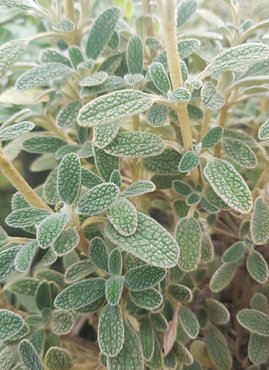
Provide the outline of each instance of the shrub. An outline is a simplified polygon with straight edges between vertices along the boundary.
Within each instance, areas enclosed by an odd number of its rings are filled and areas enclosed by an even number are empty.
[[[112,3],[103,1],[0,0],[5,15],[5,26],[15,18],[23,39],[12,37],[0,47],[0,75],[4,76],[0,101],[6,114],[0,129],[0,169],[17,191],[13,196],[6,225],[20,230],[20,236],[10,236],[0,228],[0,279],[2,283],[0,321],[0,369],[58,370],[107,368],[111,370],[174,369],[244,369],[268,363],[269,334],[268,281],[269,198],[268,143],[269,136],[268,101],[269,54],[266,13],[269,5],[260,1],[253,6],[236,0],[198,4],[197,0],[143,1],[143,10],[137,1],[116,0]],[[12,163],[22,150],[37,155],[30,167],[37,177],[44,170],[48,174],[44,183],[33,190]],[[24,27],[30,24],[37,32],[24,38]],[[97,338],[98,348],[83,337],[93,338]],[[248,19],[252,11],[254,20]]]

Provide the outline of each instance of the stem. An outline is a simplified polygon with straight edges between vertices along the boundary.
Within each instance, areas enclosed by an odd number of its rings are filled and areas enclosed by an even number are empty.
[[[73,21],[77,20],[76,19],[76,14],[74,4],[74,0],[64,0],[64,12],[67,18]]]
[[[19,192],[23,195],[26,201],[32,206],[38,208],[46,209],[52,211],[50,207],[43,201],[29,185],[20,174],[15,167],[3,153],[0,153],[0,169],[2,172],[8,179],[11,183],[17,190]]]
[[[225,105],[220,109],[219,126],[220,127],[224,127],[226,120],[227,115],[228,107],[229,106]],[[215,157],[220,157],[221,151],[221,145],[222,144],[218,143],[215,148]]]
[[[208,110],[206,110],[204,117],[200,134],[200,139],[202,139],[204,135],[205,135],[209,128],[211,117],[212,115],[212,111]]]

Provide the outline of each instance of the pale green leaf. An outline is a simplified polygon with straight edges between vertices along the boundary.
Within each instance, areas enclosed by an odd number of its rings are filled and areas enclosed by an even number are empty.
[[[56,122],[57,126],[62,128],[63,129],[67,128],[77,123],[77,118],[79,111],[82,107],[82,103],[79,101],[73,101],[67,105],[60,110],[56,118]]]
[[[109,257],[107,248],[103,240],[99,237],[96,237],[92,239],[90,248],[89,253],[90,257],[92,261],[97,267],[102,269],[103,270],[108,271],[108,261]]]
[[[196,338],[199,332],[199,323],[194,313],[189,309],[185,306],[181,305],[180,309],[179,310],[179,321],[187,335],[192,339]]]
[[[197,154],[191,151],[187,151],[189,152],[185,152],[180,160],[178,167],[178,170],[183,173],[189,172],[190,171],[199,165],[199,158]]]
[[[6,285],[6,289],[16,294],[22,294],[26,296],[29,296],[34,297],[39,283],[39,280],[35,278],[20,278],[19,280],[15,280],[12,282]]]
[[[201,255],[201,229],[199,224],[194,217],[185,217],[180,219],[177,225],[176,230],[176,234],[175,238],[180,248],[179,267],[185,271],[192,271],[197,268],[200,261]]]
[[[108,265],[109,272],[114,275],[121,275],[122,269],[122,256],[120,251],[118,248],[114,248],[116,249],[113,249],[109,256]]]
[[[95,164],[98,171],[100,175],[105,181],[109,181],[110,177],[114,170],[119,170],[119,158],[111,155],[107,153],[102,149],[100,149],[96,147],[94,147],[94,154]]]
[[[132,235],[136,231],[137,225],[137,213],[135,208],[131,202],[124,198],[120,198],[109,208],[107,216],[109,221],[118,232],[122,235],[127,236]]]
[[[257,144],[254,138],[251,136],[242,131],[230,129],[224,129],[223,133],[223,137],[224,139],[228,138],[229,139],[238,140],[242,142],[250,147],[256,147],[257,145]]]
[[[246,265],[248,271],[250,275],[253,279],[261,284],[263,284],[267,281],[268,275],[268,266],[266,261],[262,255],[258,252],[256,251],[252,251],[248,256],[247,258]]]
[[[69,333],[72,329],[75,323],[75,321],[74,317],[71,312],[63,310],[53,310],[51,316],[51,328],[53,332],[54,333],[58,335],[65,335]]]
[[[215,272],[212,277],[209,284],[210,288],[213,292],[218,292],[224,289],[232,280],[235,274],[236,270],[236,264],[234,263],[226,263],[222,265]]]
[[[138,224],[136,232],[133,235],[125,237],[120,234],[114,229],[112,225],[107,224],[105,231],[107,237],[114,243],[118,245],[123,249],[140,258],[147,263],[161,267],[171,267],[176,265],[179,251],[176,241],[172,237],[165,229],[154,220],[145,214],[138,213]]]
[[[28,152],[33,153],[54,153],[62,146],[66,144],[65,141],[57,137],[49,136],[36,136],[25,140],[23,143],[23,149]]]
[[[218,325],[222,325],[227,323],[230,319],[230,314],[227,308],[220,302],[215,299],[211,298],[207,298],[205,305],[209,319],[214,323]]]
[[[155,313],[152,312],[150,316],[151,318],[151,320],[156,331],[163,332],[167,331],[169,326],[168,323],[168,322],[163,314],[159,312]]]
[[[52,205],[56,203],[58,199],[57,188],[57,166],[55,169],[51,171],[45,182],[43,189],[43,195],[45,200],[48,204]]]
[[[175,351],[177,358],[180,359],[180,363],[184,363],[185,365],[189,365],[193,363],[193,359],[192,355],[189,351],[185,346],[184,344],[179,341],[174,342],[173,351]]]
[[[258,137],[260,140],[264,140],[269,139],[269,119],[265,121],[260,127],[258,133]]]
[[[103,71],[100,71],[90,76],[85,78],[80,82],[80,86],[84,87],[85,86],[89,87],[93,86],[97,86],[102,84],[106,81],[108,77],[108,73]]]
[[[151,321],[147,318],[145,316],[141,322],[140,326],[139,337],[142,348],[144,359],[148,361],[152,358],[154,350],[154,332],[153,327]]]
[[[129,73],[132,74],[143,74],[144,54],[142,41],[140,37],[138,36],[132,36],[128,41],[126,52],[126,60],[128,68]]]
[[[144,180],[140,180],[135,182],[134,182],[127,187],[121,194],[121,196],[125,197],[125,198],[142,195],[147,193],[152,192],[156,190],[156,188],[153,182],[152,181]]]
[[[49,48],[43,51],[40,57],[40,63],[44,64],[53,63],[58,63],[63,64],[69,67],[71,67],[70,61],[61,53],[55,49]]]
[[[250,307],[254,309],[256,309],[265,313],[266,313],[268,306],[268,301],[267,297],[264,294],[257,292],[251,297],[250,303]]]
[[[266,314],[255,309],[243,309],[238,312],[236,316],[238,321],[244,328],[253,333],[255,333],[264,336],[269,336],[269,315]]]
[[[90,31],[86,44],[86,53],[88,57],[93,59],[97,59],[111,38],[115,29],[121,13],[119,8],[113,7],[107,9],[102,13],[101,13],[95,21]]]
[[[245,244],[241,241],[240,241],[233,244],[227,249],[225,251],[222,257],[222,262],[227,263],[236,263],[240,261],[244,257],[245,251]]]
[[[71,369],[73,367],[73,363],[71,354],[66,350],[52,345],[46,353],[45,358],[45,362],[47,370],[59,370],[57,369],[67,370]]]
[[[204,170],[204,174],[209,183],[215,192],[225,203],[239,212],[244,214],[250,212],[252,205],[252,198],[251,193],[248,187],[243,178],[234,168],[229,162],[215,158],[209,161],[206,166]]]
[[[68,50],[69,56],[71,62],[73,67],[77,69],[77,68],[81,62],[82,63],[84,60],[84,58],[81,50],[78,46],[74,45],[72,46],[70,46]]]
[[[260,245],[266,243],[269,238],[269,207],[267,203],[261,198],[263,197],[258,197],[255,201],[253,210],[250,223],[250,228],[252,240],[253,240],[255,244]]]
[[[209,184],[208,183],[205,187],[205,197],[207,202],[212,206],[218,210],[219,209],[227,209],[229,208],[218,195],[217,195]]]
[[[0,253],[0,281],[4,280],[15,273],[16,271],[15,263],[15,259],[17,254],[21,248],[21,247],[14,246],[5,250]]]
[[[170,82],[165,70],[163,66],[160,62],[153,62],[149,67],[149,74],[152,81],[157,89],[161,92],[166,94],[171,88]]]
[[[44,368],[39,357],[37,352],[34,347],[29,340],[25,339],[23,339],[20,343],[18,347],[18,351],[21,361],[22,365],[28,370],[44,370]]]
[[[33,130],[35,126],[32,122],[27,121],[23,121],[23,122],[13,124],[13,125],[0,130],[0,141],[6,141],[11,140],[17,137],[29,132]]]
[[[25,49],[27,45],[27,41],[25,40],[13,40],[7,43],[6,43],[0,47],[0,77],[4,76],[10,67],[14,64],[21,54]]]
[[[147,362],[147,365],[150,370],[160,370],[164,368],[164,357],[162,348],[159,340],[156,334],[154,336],[154,351],[152,356],[149,362]]]
[[[3,341],[9,340],[20,332],[24,325],[24,321],[22,317],[19,315],[13,312],[6,309],[0,309],[0,340]]]
[[[217,144],[220,140],[223,134],[223,128],[221,127],[215,127],[211,129],[210,129],[202,139],[201,141],[202,145],[202,148],[208,148],[212,147]]]
[[[90,189],[102,183],[102,179],[97,175],[93,172],[89,170],[82,167],[81,178],[81,182],[83,187],[84,186]]]
[[[81,88],[80,94],[80,98],[85,98],[93,96],[97,94],[98,93],[106,93],[110,92],[114,90],[119,90],[125,87],[126,87],[126,83],[124,79],[122,77],[116,76],[108,76],[104,83],[100,85],[92,86],[85,86]]]
[[[14,210],[6,219],[6,222],[9,226],[17,228],[22,228],[31,226],[39,224],[41,221],[50,215],[50,212],[46,210],[37,208],[32,208],[28,207],[30,208],[22,208]]]
[[[29,271],[30,268],[38,248],[37,242],[35,240],[31,242],[22,247],[21,248],[17,254],[15,260],[15,267],[17,271],[21,272],[25,272]]]
[[[168,287],[167,292],[176,300],[183,303],[187,303],[191,302],[192,298],[192,292],[187,286],[180,284],[170,284]]]
[[[152,172],[164,175],[165,174],[178,174],[178,165],[182,157],[182,153],[181,155],[177,150],[167,148],[160,155],[144,159],[143,163],[146,169]]]
[[[94,272],[95,268],[94,264],[90,260],[86,259],[85,260],[81,260],[73,264],[66,269],[64,277],[66,283],[70,284],[80,280]]]
[[[49,247],[49,246],[53,244],[60,235],[67,223],[69,219],[69,215],[62,213],[64,214],[53,214],[44,219],[37,227],[37,240],[40,247],[44,249]]]
[[[228,158],[235,162],[237,164],[244,167],[249,168],[255,168],[257,165],[257,159],[255,154],[250,147],[243,143],[238,140],[228,139],[224,139],[223,141],[223,145],[224,151]]]
[[[35,295],[35,299],[37,307],[41,312],[44,309],[51,309],[52,305],[52,293],[51,288],[49,284],[46,280],[43,280],[38,286]]]
[[[110,182],[115,183],[113,184],[117,185],[120,189],[122,184],[122,180],[121,176],[120,171],[116,170],[114,170],[111,174],[109,181]]]
[[[163,126],[165,122],[168,117],[168,110],[167,106],[159,104],[153,104],[151,108],[147,111],[146,115],[147,121],[152,127],[158,127]]]
[[[79,125],[86,127],[92,127],[98,124],[107,123],[117,119],[117,120],[137,114],[141,113],[150,108],[154,101],[153,97],[138,90],[127,89],[125,90],[112,92],[103,96],[100,96],[84,106],[80,111],[78,118]]]
[[[70,206],[75,203],[78,197],[80,192],[81,182],[81,168],[79,156],[75,153],[72,153],[65,155],[60,164],[58,168],[57,182],[58,194],[61,200],[65,203]]]
[[[120,127],[119,126],[117,122],[112,122],[114,123],[108,122],[110,123],[99,125],[94,127],[93,132],[93,137],[94,145],[100,149],[104,148],[108,145],[114,140],[118,133]]]
[[[202,232],[201,247],[201,263],[207,263],[212,261],[214,257],[214,246],[211,239],[210,235],[204,232],[203,234]]]
[[[120,276],[111,276],[106,282],[105,290],[106,298],[109,304],[113,306],[118,304],[120,300],[123,288],[123,278]]]
[[[204,108],[208,110],[217,110],[221,108],[225,103],[225,98],[223,94],[217,90],[213,84],[209,82],[205,82],[201,90],[201,101]]]
[[[119,193],[119,188],[115,184],[107,182],[109,183],[104,183],[96,186],[83,195],[80,200],[78,205],[78,209],[79,213],[86,215],[95,215],[101,213],[113,204],[116,200]]]
[[[54,252],[59,256],[61,256],[65,255],[73,250],[78,244],[80,240],[79,234],[78,233],[75,227],[73,227],[63,231],[55,241],[52,247],[53,247]]]
[[[268,351],[269,345],[269,337],[265,337],[254,333],[251,333],[248,345],[248,355],[249,359],[252,363],[256,365],[260,365],[267,362],[269,355]]]
[[[172,185],[173,190],[177,193],[183,195],[187,196],[188,195],[192,193],[192,188],[190,186],[183,182],[179,180],[173,180]]]
[[[198,6],[197,0],[181,0],[179,3],[177,10],[177,27],[182,27],[189,19],[196,10]]]
[[[205,333],[206,349],[211,360],[218,370],[232,370],[232,357],[225,339],[221,332],[213,325],[210,325],[206,328]]]
[[[144,79],[144,78],[143,74],[137,73],[139,74],[126,74],[124,75],[124,79],[127,85],[132,86],[137,84],[143,81]]]
[[[170,101],[175,102],[187,102],[189,101],[191,97],[191,93],[185,88],[178,88],[172,91],[168,91],[168,92],[167,96]]]
[[[98,329],[98,341],[101,352],[107,356],[114,357],[119,354],[123,346],[124,340],[124,327],[120,309],[119,306],[112,306],[108,304],[103,308],[99,318]]]
[[[160,292],[153,288],[152,288],[142,291],[130,291],[129,294],[132,301],[136,305],[140,307],[148,310],[152,310],[156,309],[162,304],[163,298]]]
[[[153,266],[145,265],[134,267],[127,271],[124,277],[124,283],[126,287],[130,290],[137,291],[142,291],[151,288],[155,286],[165,278],[166,272],[163,268]]]

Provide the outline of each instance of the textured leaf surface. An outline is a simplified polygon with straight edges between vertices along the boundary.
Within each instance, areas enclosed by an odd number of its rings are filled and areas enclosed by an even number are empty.
[[[211,129],[210,129],[202,139],[201,141],[202,145],[202,148],[209,148],[217,144],[220,140],[223,134],[223,128],[221,127],[215,127]]]
[[[117,135],[119,130],[119,126],[117,122],[110,122],[110,123],[99,125],[94,127],[93,134],[93,140],[96,147],[100,148],[104,148],[108,145],[114,140]]]
[[[245,253],[245,245],[243,242],[239,241],[230,246],[224,253],[222,257],[222,262],[228,263],[232,262],[236,262],[240,261],[243,257]]]
[[[267,203],[260,197],[258,197],[255,201],[252,215],[250,223],[250,228],[252,240],[253,240],[255,244],[260,245],[266,243],[266,242],[269,238],[269,207]]]
[[[27,46],[27,41],[23,40],[13,40],[5,44],[0,47],[0,76],[1,78],[16,61]]]
[[[214,246],[212,242],[211,238],[207,233],[203,233],[202,235],[201,246],[201,262],[203,263],[207,263],[212,261],[214,257]]]
[[[53,153],[57,151],[60,147],[66,144],[65,141],[57,137],[49,136],[36,136],[31,138],[24,141],[23,144],[23,149],[31,153]]]
[[[0,309],[0,340],[3,341],[8,340],[20,332],[23,327],[24,323],[24,321],[22,317],[15,313],[6,309]]]
[[[228,205],[241,213],[247,213],[251,210],[252,206],[252,200],[251,193],[247,185],[242,177],[234,168],[229,162],[222,160],[218,159],[214,159],[208,162],[204,170],[204,174],[209,183],[218,196]]]
[[[140,325],[139,337],[142,348],[144,358],[148,361],[152,358],[154,350],[154,332],[153,327],[151,321],[147,318],[143,318]]]
[[[218,329],[214,325],[209,325],[205,331],[205,338],[207,351],[210,358],[213,363],[217,369],[222,370],[228,370],[232,369],[232,358],[227,345],[226,341],[224,337]]]
[[[129,73],[134,74],[143,74],[144,54],[143,50],[143,46],[141,38],[138,36],[134,36],[129,39],[127,46],[126,55],[126,59]]]
[[[125,250],[140,258],[147,263],[161,267],[171,267],[176,264],[178,256],[178,248],[177,244],[170,234],[154,220],[148,216],[138,212],[138,224],[136,232],[133,235],[125,237],[120,234],[114,229],[112,225],[108,224],[105,231],[108,238],[114,243],[118,245]]]
[[[102,72],[98,72],[90,76],[85,78],[80,82],[80,86],[88,86],[86,87],[96,86],[100,85],[104,83],[108,77],[108,73],[104,71],[100,71]]]
[[[164,332],[168,330],[168,323],[166,319],[162,313],[156,312],[158,313],[151,313],[150,317],[154,327],[157,331]]]
[[[71,205],[75,203],[78,197],[80,191],[81,183],[81,171],[80,160],[78,155],[74,153],[71,153],[64,156],[58,168],[58,179],[57,183],[58,189],[58,194],[61,200],[68,205]]]
[[[74,227],[63,231],[60,235],[55,241],[53,245],[53,249],[55,253],[59,256],[62,256],[70,252],[78,245],[80,238],[78,232],[77,232],[75,227]]]
[[[241,309],[243,310],[239,311],[236,317],[239,322],[243,327],[251,332],[264,336],[269,336],[269,315],[266,314],[255,309]]]
[[[134,182],[127,187],[120,195],[126,198],[136,196],[155,191],[156,188],[153,182],[152,181],[144,180],[141,180]]]
[[[71,67],[71,65],[68,59],[61,53],[55,49],[49,48],[43,51],[40,58],[40,62],[43,64],[54,63],[58,63],[66,65],[69,67]]]
[[[226,307],[220,302],[212,298],[208,298],[205,305],[209,319],[218,325],[222,325],[227,323],[228,322],[230,318],[230,314]]]
[[[153,104],[151,108],[148,110],[146,114],[147,120],[150,125],[154,127],[158,127],[163,126],[168,116],[168,110],[167,106],[159,104]]]
[[[37,250],[38,246],[36,241],[32,241],[20,249],[16,256],[15,261],[15,267],[17,271],[24,272],[28,271],[30,268]]]
[[[190,92],[185,88],[178,88],[172,91],[168,91],[168,93],[167,95],[169,100],[173,102],[187,102],[190,100],[191,96]]]
[[[6,222],[9,226],[18,228],[19,227],[27,227],[38,224],[39,223],[44,219],[50,215],[50,213],[46,210],[41,209],[37,208],[32,208],[28,207],[30,208],[23,208],[15,210],[6,218]]]
[[[224,151],[229,158],[236,163],[244,167],[248,168],[252,168],[256,167],[257,163],[257,159],[255,154],[250,147],[243,143],[238,140],[228,139],[224,139],[223,142]]]
[[[180,160],[178,167],[179,171],[183,173],[189,172],[199,164],[199,158],[196,153],[192,152],[193,151],[188,151],[187,153],[186,151]]]
[[[123,346],[124,338],[124,327],[120,309],[118,306],[112,306],[108,304],[103,308],[99,318],[98,331],[98,341],[101,352],[110,357],[115,357],[121,350]]]
[[[92,261],[97,267],[102,269],[106,271],[108,271],[108,259],[109,257],[107,248],[103,240],[99,237],[96,237],[92,239],[89,253]]]
[[[132,235],[135,231],[137,227],[137,213],[135,208],[131,202],[124,198],[116,201],[110,208],[108,212],[108,219],[113,226],[120,234],[125,236]]]
[[[75,324],[75,320],[73,316],[69,311],[61,310],[53,310],[51,317],[51,328],[54,333],[58,335],[65,335],[69,333],[72,329],[73,325]]]
[[[81,126],[92,127],[98,124],[106,123],[133,115],[138,114],[143,112],[151,107],[154,101],[152,97],[140,91],[128,89],[125,90],[113,92],[97,98],[92,101],[84,106],[80,111],[78,118],[78,122]]]
[[[173,180],[172,185],[173,190],[179,194],[187,196],[188,195],[192,193],[192,188],[188,185],[181,181],[177,180]]]
[[[25,122],[16,123],[11,126],[5,128],[1,130],[0,131],[0,141],[7,141],[15,138],[31,131],[32,131],[35,126],[32,122],[24,121]]]
[[[65,279],[66,283],[72,283],[82,279],[83,278],[89,275],[95,270],[95,266],[93,265],[92,261],[85,259],[87,260],[81,260],[73,264],[66,269],[65,274]]]
[[[38,225],[37,230],[37,239],[38,243],[41,248],[47,248],[53,243],[54,243],[61,233],[66,225],[70,217],[66,214],[52,214],[46,218]]]
[[[218,292],[224,289],[232,280],[235,274],[236,268],[236,264],[232,263],[224,263],[220,268],[216,270],[211,279],[209,284],[210,288],[213,292]]]
[[[54,303],[57,308],[62,309],[70,310],[77,309],[92,303],[102,296],[105,292],[105,280],[102,278],[93,278],[75,283],[63,290],[56,298]]]
[[[197,319],[195,315],[191,310],[186,307],[182,305],[180,308],[179,313],[179,320],[184,330],[189,337],[193,339],[196,338],[199,332],[199,324]]]
[[[199,223],[192,217],[190,218],[186,217],[181,219],[180,219],[177,225],[176,230],[176,240],[180,248],[179,266],[182,270],[187,271],[192,271],[196,269],[200,261],[201,253],[201,229]]]
[[[167,272],[163,269],[158,267],[146,265],[136,267],[132,268],[127,271],[124,277],[124,283],[128,289],[135,291],[142,291],[147,289],[152,288],[160,282],[165,276]]]
[[[102,183],[102,179],[97,175],[93,172],[89,170],[82,167],[81,177],[81,181],[82,185],[90,189]]]
[[[248,256],[247,258],[246,265],[248,271],[250,275],[253,279],[261,284],[265,283],[268,277],[268,268],[267,263],[264,258],[260,253],[256,251],[252,251]]]
[[[264,363],[268,360],[269,355],[268,351],[269,345],[269,337],[260,336],[260,335],[253,333],[251,333],[248,345],[248,356],[251,362],[256,365],[260,365]]]
[[[135,291],[137,292],[132,291],[129,293],[131,299],[136,305],[140,307],[148,310],[152,310],[156,309],[161,305],[163,298],[161,294],[157,289],[152,288],[142,291]]]
[[[168,287],[168,293],[175,299],[183,303],[189,303],[192,299],[192,293],[190,289],[188,287],[181,284],[170,284]]]
[[[258,137],[260,140],[264,140],[269,139],[269,119],[265,121],[260,127],[258,133]]]
[[[100,175],[104,180],[109,181],[110,177],[114,170],[119,170],[119,158],[111,155],[107,153],[102,149],[95,147],[94,149],[94,153],[95,163],[98,171]]]
[[[159,91],[163,93],[167,93],[171,88],[170,82],[165,70],[163,66],[160,62],[155,62],[149,66],[149,74],[154,84]]]
[[[114,140],[107,146],[103,149],[108,153],[115,156],[132,158],[141,157],[148,157],[160,154],[164,149],[164,141],[158,136],[150,133],[142,132],[123,132],[118,134]]]
[[[120,252],[119,248],[114,248],[110,254],[109,256],[108,265],[109,272],[114,275],[120,275],[122,270],[122,259],[121,250]]]
[[[89,215],[93,215],[98,214],[102,212],[113,204],[118,196],[119,192],[119,188],[115,184],[111,183],[105,183],[96,186],[83,195],[78,204],[78,209],[81,214]]]
[[[80,108],[81,110],[82,105],[80,101],[73,101],[67,105],[63,108],[60,111],[56,118],[56,125],[64,129],[69,127],[73,125],[77,122],[77,118]]]
[[[51,347],[50,347],[46,354],[45,359],[45,363],[48,370],[56,370],[61,369],[68,370],[72,368],[73,364],[72,358],[70,353],[66,350],[58,347],[53,346]]]
[[[21,361],[23,366],[28,370],[44,370],[44,368],[38,355],[34,347],[29,340],[25,339],[20,342],[20,343],[18,347],[18,350]]]
[[[1,281],[7,278],[16,272],[15,263],[15,258],[20,249],[20,247],[10,247],[0,253],[0,281]]]
[[[90,31],[86,44],[86,53],[88,57],[93,59],[97,59],[99,55],[100,55],[112,36],[120,16],[120,9],[113,7],[107,9],[101,14],[98,17],[95,21]]]
[[[203,86],[201,90],[201,98],[202,104],[206,109],[211,110],[217,110],[221,108],[224,105],[225,101],[224,95],[220,92],[216,90],[215,86],[211,83],[210,82],[206,82]]]
[[[181,161],[182,154],[181,154],[177,151],[173,149],[165,149],[160,155],[144,159],[143,163],[146,169],[152,172],[164,175],[165,174],[178,174],[178,166],[180,159]]]
[[[177,27],[182,27],[189,19],[196,10],[198,6],[198,4],[196,0],[181,0],[178,6],[177,11]]]
[[[106,281],[106,285],[105,290],[106,298],[109,304],[113,306],[118,304],[120,300],[123,288],[123,278],[120,276],[113,276]]]

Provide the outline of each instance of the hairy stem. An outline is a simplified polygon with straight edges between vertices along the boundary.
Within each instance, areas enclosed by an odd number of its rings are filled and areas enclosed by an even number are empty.
[[[212,111],[208,110],[206,110],[204,117],[200,134],[200,139],[204,138],[203,137],[207,132],[209,128],[211,118],[212,114]]]

